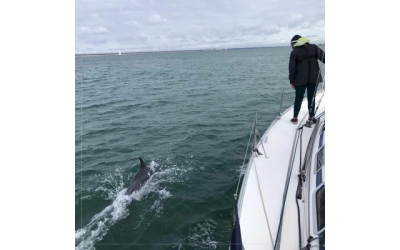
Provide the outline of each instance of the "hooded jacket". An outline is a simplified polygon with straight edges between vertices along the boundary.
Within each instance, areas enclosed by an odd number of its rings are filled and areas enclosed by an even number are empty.
[[[289,69],[289,76],[290,84],[294,84],[296,86],[301,86],[305,85],[309,83],[316,84],[322,82],[322,77],[319,70],[318,60],[322,61],[325,65],[325,52],[316,45],[310,44],[310,40],[304,37],[299,38],[295,44],[290,56]]]

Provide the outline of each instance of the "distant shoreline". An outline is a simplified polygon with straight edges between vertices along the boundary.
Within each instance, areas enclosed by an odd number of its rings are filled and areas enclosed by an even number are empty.
[[[287,47],[291,47],[289,46],[273,46],[271,47],[257,47],[237,48],[216,49],[206,49],[186,50],[182,50],[162,51],[152,51],[132,52],[127,52],[121,53],[121,55],[143,54],[156,53],[171,53],[192,52],[202,52],[219,51],[232,50],[249,49],[270,48]],[[75,57],[80,57],[80,56],[84,57],[95,56],[118,56],[119,54],[118,52],[112,52],[108,53],[103,53],[83,54],[75,54]],[[325,44],[318,44],[318,46],[325,46]]]

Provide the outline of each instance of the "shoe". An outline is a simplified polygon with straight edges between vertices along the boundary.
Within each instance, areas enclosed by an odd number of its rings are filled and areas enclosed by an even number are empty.
[[[309,117],[310,122],[311,121],[315,124],[317,121],[318,120],[313,117]]]
[[[293,123],[297,123],[298,122],[298,118],[292,118],[291,121]]]

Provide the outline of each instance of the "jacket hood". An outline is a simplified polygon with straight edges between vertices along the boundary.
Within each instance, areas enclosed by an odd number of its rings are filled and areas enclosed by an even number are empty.
[[[310,41],[309,39],[305,37],[301,37],[301,39],[300,37],[294,45],[294,47],[299,47],[304,45],[305,44],[310,42]]]

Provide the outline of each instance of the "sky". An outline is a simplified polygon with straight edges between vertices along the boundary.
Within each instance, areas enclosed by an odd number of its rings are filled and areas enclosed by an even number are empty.
[[[288,0],[149,0],[75,0],[75,53],[131,52],[210,49],[280,46],[288,46],[292,37],[297,34],[309,38],[313,44],[325,43],[325,0],[304,0],[300,1]]]

